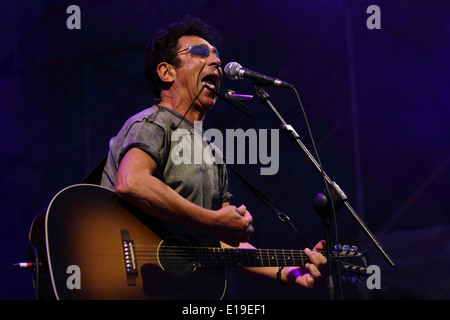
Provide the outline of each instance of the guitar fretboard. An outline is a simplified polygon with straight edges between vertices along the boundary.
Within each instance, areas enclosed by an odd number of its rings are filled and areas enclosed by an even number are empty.
[[[204,267],[208,268],[217,267],[254,267],[277,266],[303,266],[310,261],[309,260],[305,253],[299,250],[277,249],[245,249],[223,248],[206,248],[201,247],[190,249],[192,255],[194,255],[198,267]]]

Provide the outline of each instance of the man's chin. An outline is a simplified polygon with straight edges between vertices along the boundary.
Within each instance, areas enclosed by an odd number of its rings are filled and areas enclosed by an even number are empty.
[[[213,108],[217,100],[217,96],[208,94],[208,95],[201,96],[200,103],[204,109],[209,111],[210,110]]]

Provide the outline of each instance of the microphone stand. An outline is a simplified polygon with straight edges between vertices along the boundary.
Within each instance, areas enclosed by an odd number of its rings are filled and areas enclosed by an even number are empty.
[[[336,182],[332,181],[319,164],[301,140],[299,136],[292,126],[287,124],[271,102],[270,97],[266,91],[264,86],[258,83],[253,82],[257,94],[261,101],[267,104],[282,124],[282,131],[295,141],[325,181],[327,193],[327,195],[319,194],[315,199],[314,208],[322,218],[327,238],[329,238],[329,220],[330,214],[335,209],[339,209],[342,205],[346,208],[369,239],[390,266],[395,268],[395,264],[374,236],[354,210],[349,203],[347,197]],[[328,277],[329,281],[330,299],[334,299],[334,285],[332,281],[332,264],[330,244],[327,240],[327,253],[328,267],[330,272]]]
[[[313,247],[312,243],[295,227],[288,216],[280,211],[271,204],[269,199],[260,188],[258,188],[255,186],[240,173],[239,171],[229,164],[227,165],[238,177],[251,192],[257,197],[259,202],[263,205],[268,206],[276,215],[279,220],[283,223],[289,227],[300,236],[301,236],[306,243],[311,247]],[[238,106],[234,103],[222,93],[218,90],[214,90],[205,84],[204,87],[216,95],[224,101],[243,113],[247,116],[251,116],[252,115],[248,112],[248,108],[243,104],[239,102],[240,106]],[[248,96],[242,95],[246,97],[246,101]],[[225,159],[222,160],[226,163]]]

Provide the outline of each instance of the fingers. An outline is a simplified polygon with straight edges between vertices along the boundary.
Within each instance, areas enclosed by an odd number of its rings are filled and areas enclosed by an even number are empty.
[[[315,250],[311,250],[308,248],[307,247],[304,251],[310,260],[313,264],[319,267],[321,267],[327,263],[327,259],[318,251],[314,249]]]
[[[247,223],[245,232],[246,240],[243,242],[248,242],[250,238],[250,237],[254,232],[254,228],[252,224],[253,223],[253,219],[250,213],[247,211],[245,206],[243,205],[241,205],[237,210],[243,217],[246,221],[246,223]]]
[[[310,259],[313,264],[322,272],[327,264],[327,258],[322,254],[318,251],[325,250],[326,248],[326,241],[322,240],[320,242],[316,244],[316,245],[311,253]]]
[[[241,205],[240,207],[230,206],[225,207],[221,209],[221,215],[220,226],[216,235],[218,237],[222,240],[230,245],[234,246],[238,246],[242,242],[247,242],[250,240],[250,236],[254,233],[253,223],[253,219],[251,215],[247,210],[245,205]]]
[[[302,277],[304,287],[308,288],[309,289],[313,289],[315,284],[316,279],[308,273],[303,276],[303,279]]]
[[[245,205],[241,205],[240,207],[236,208],[236,210],[239,214],[243,216],[248,212]]]
[[[326,241],[324,240],[320,240],[322,241],[319,241],[313,249],[314,250],[318,251],[320,250],[324,250],[326,247]]]
[[[324,268],[326,266],[327,260],[318,250],[323,250],[326,246],[326,242],[322,240],[314,247],[314,251],[307,248],[304,251],[308,257],[311,262],[312,263],[308,263],[304,266],[308,272],[304,272],[303,275],[299,280],[301,285],[311,289],[313,288],[316,281],[320,278],[322,274],[321,272]]]
[[[311,271],[308,269],[315,266],[313,265],[310,266],[307,266],[299,268],[297,267],[289,268],[285,268],[286,276],[288,284],[289,283],[294,283],[302,286],[309,289],[313,289],[317,278],[312,275],[311,276]]]
[[[251,234],[253,234],[254,230],[252,223],[253,223],[253,219],[251,215],[247,210],[245,205],[241,205],[240,207],[236,208],[236,210],[247,222],[247,224],[245,232],[247,234],[248,238],[246,241],[248,241]]]

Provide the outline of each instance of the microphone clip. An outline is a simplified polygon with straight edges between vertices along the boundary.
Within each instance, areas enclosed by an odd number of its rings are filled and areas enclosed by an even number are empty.
[[[230,97],[225,96],[227,92],[233,96],[231,97],[235,97],[233,91],[229,90],[224,94],[209,87],[208,85],[204,84],[203,87],[207,89],[226,102],[238,110],[246,115],[246,116],[251,117],[251,115],[248,110],[248,107],[243,104],[239,101],[244,99],[241,98],[244,97],[248,100],[252,98],[254,97],[252,96],[238,95],[236,96],[241,96],[240,99],[233,99]],[[240,106],[236,105],[233,100],[237,100],[236,101]]]
[[[235,92],[231,90],[227,90],[225,93],[225,97],[231,100],[242,101],[250,100],[253,99],[253,95],[236,94]]]

